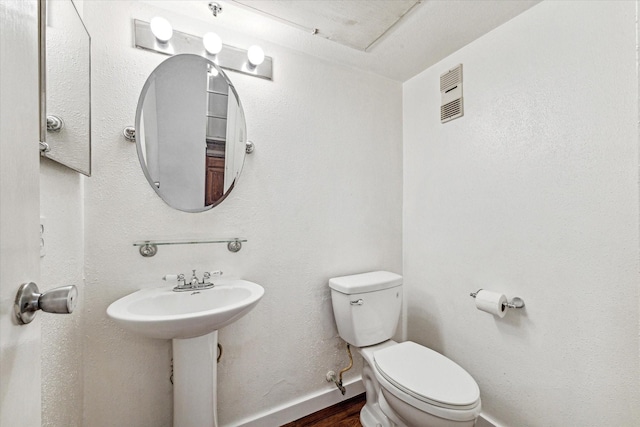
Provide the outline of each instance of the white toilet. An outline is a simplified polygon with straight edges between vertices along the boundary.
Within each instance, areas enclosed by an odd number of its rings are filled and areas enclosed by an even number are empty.
[[[359,415],[363,427],[472,427],[481,410],[480,392],[477,383],[463,368],[439,353],[410,341],[398,343],[390,339],[396,331],[402,305],[402,276],[387,271],[379,271],[329,279],[333,309],[339,334],[346,342],[357,348],[364,360],[362,378],[366,392],[366,403]]]

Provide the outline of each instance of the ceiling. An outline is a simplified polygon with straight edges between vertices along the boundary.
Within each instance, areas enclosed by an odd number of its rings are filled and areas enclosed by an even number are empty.
[[[145,2],[175,13],[210,22],[215,26],[229,29],[333,62],[357,68],[403,82],[538,3],[540,0],[294,0],[217,0],[224,10],[215,19],[208,8],[209,1],[165,0],[146,0]],[[312,33],[317,28],[317,34]]]
[[[398,22],[413,8],[421,2],[417,0],[326,0],[322,1],[306,0],[231,0],[236,4],[275,20],[295,27],[306,32],[359,50],[366,51]]]

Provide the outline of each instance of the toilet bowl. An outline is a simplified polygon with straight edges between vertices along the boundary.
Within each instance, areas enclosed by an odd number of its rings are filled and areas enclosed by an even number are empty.
[[[464,369],[448,358],[426,347],[410,341],[398,343],[390,339],[397,326],[400,310],[402,277],[394,273],[380,271],[336,278],[330,280],[333,307],[339,334],[346,341],[355,347],[364,360],[362,379],[366,392],[366,402],[361,412],[360,421],[364,427],[472,427],[481,410],[480,392],[477,383]]]
[[[441,354],[413,342],[407,341],[373,352],[373,356],[381,392],[388,405],[405,425],[412,426],[420,425],[437,426],[473,426],[481,408],[480,393],[476,382],[463,368]]]

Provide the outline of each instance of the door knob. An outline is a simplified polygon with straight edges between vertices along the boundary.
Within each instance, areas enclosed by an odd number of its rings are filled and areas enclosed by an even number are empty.
[[[53,313],[72,313],[76,307],[78,294],[76,286],[72,285],[56,288],[40,294],[37,285],[33,282],[29,282],[21,285],[17,293],[14,305],[14,311],[18,321],[21,324],[28,324],[33,320],[38,310]]]

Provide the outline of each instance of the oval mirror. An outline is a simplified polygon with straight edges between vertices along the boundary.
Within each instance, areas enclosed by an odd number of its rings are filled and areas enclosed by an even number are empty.
[[[159,65],[151,74],[144,85],[139,99],[136,116],[136,142],[139,159],[148,182],[160,197],[171,207],[188,212],[201,212],[212,208],[225,199],[232,190],[240,174],[246,152],[246,124],[239,98],[232,84],[222,70],[213,62],[201,56],[192,54],[181,54],[170,57]]]

